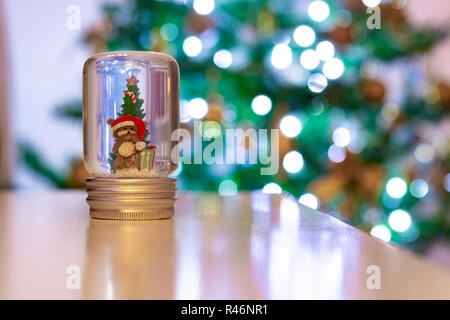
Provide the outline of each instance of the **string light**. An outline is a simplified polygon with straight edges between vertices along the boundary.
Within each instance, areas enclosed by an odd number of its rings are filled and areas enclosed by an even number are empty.
[[[206,101],[204,99],[200,98],[193,98],[189,103],[189,113],[192,118],[196,119],[200,119],[204,117],[207,114],[208,110],[208,105]]]
[[[322,41],[317,45],[316,50],[318,56],[322,61],[326,61],[332,58],[334,58],[333,57],[335,53],[335,48],[333,44],[329,41],[325,40],[327,41]]]
[[[327,87],[328,83],[327,79],[323,74],[319,73],[314,73],[316,74],[313,74],[308,78],[307,85],[310,90],[311,91],[315,93],[319,93],[321,92]]]
[[[330,146],[328,150],[328,156],[331,161],[335,163],[340,163],[344,161],[346,157],[346,154],[345,149],[335,145],[336,144],[334,144]]]
[[[278,44],[273,48],[271,58],[271,62],[274,67],[281,70],[288,68],[291,65],[292,61],[292,51],[290,47],[288,45],[284,44]]]
[[[301,204],[302,204],[313,209],[317,209],[319,205],[319,203],[318,198],[314,195],[310,193],[305,193],[307,194],[304,194],[300,197],[298,202]]]
[[[300,57],[300,62],[303,67],[308,70],[312,70],[319,66],[319,62],[320,64],[320,59],[317,54],[315,50],[309,49],[303,52]]]
[[[251,107],[255,114],[260,115],[264,115],[268,113],[271,110],[272,106],[272,102],[270,98],[264,95],[257,95],[252,101]]]
[[[214,0],[194,0],[193,5],[194,10],[199,14],[202,15],[207,15],[209,14],[214,10],[215,4]]]
[[[390,226],[393,230],[394,230],[398,232],[403,232],[409,229],[411,225],[411,219],[410,215],[406,211],[399,209],[394,211],[389,215],[388,221]]]
[[[434,156],[434,150],[432,146],[428,144],[424,143],[420,143],[416,148],[414,152],[414,154],[416,158],[419,162],[423,164],[427,164],[431,162],[433,160]]]
[[[413,181],[410,186],[410,191],[413,196],[417,198],[422,198],[426,196],[429,190],[429,186],[428,186],[427,182],[421,179],[417,179]]]
[[[282,189],[281,188],[278,184],[274,183],[269,183],[265,185],[262,190],[262,193],[269,194],[280,194],[282,193]]]
[[[377,7],[381,2],[381,0],[362,0],[362,1],[366,6],[371,8],[373,7]]]
[[[227,50],[223,49],[216,52],[213,59],[214,62],[217,67],[225,69],[229,67],[232,63],[233,59],[232,58],[232,54]]]
[[[351,135],[349,130],[343,127],[339,127],[333,131],[332,138],[333,141],[336,146],[340,147],[344,147],[348,146],[351,141]]]
[[[171,41],[175,40],[178,36],[179,30],[178,32],[178,28],[175,24],[171,23],[167,23],[163,25],[160,30],[160,34],[163,39],[167,41]]]
[[[191,37],[186,38],[183,43],[183,50],[187,56],[191,57],[195,57],[200,54],[203,48],[202,42],[198,37],[194,36],[189,36]]]
[[[316,39],[316,35],[314,30],[310,27],[305,25],[301,25],[295,29],[293,37],[294,37],[294,41],[300,46],[304,47],[308,47],[312,45]]]
[[[282,118],[280,122],[280,129],[283,134],[287,137],[295,137],[301,132],[302,128],[302,124],[300,120],[296,117],[292,115],[287,115]]]
[[[344,65],[342,61],[337,58],[333,58],[326,61],[323,66],[323,74],[329,79],[333,80],[337,79],[343,74],[344,70]]]
[[[382,225],[376,225],[371,229],[370,234],[375,237],[385,242],[389,242],[391,238],[391,233],[389,229],[386,226]]]
[[[190,114],[189,106],[189,102],[185,100],[181,100],[180,103],[180,122],[185,123],[189,122],[192,118],[192,117]]]
[[[323,1],[314,1],[309,5],[308,10],[308,14],[314,21],[321,22],[325,20],[329,15],[330,11],[328,4]]]
[[[405,194],[407,190],[407,186],[405,181],[398,177],[394,177],[396,178],[391,178],[388,182],[386,186],[386,191],[390,197],[397,199],[402,198]]]
[[[299,172],[303,167],[304,163],[302,155],[299,152],[295,151],[290,151],[284,156],[283,161],[283,168],[289,173],[290,173],[294,174]]]
[[[444,178],[443,184],[445,189],[446,189],[447,192],[450,192],[450,173],[447,173],[445,177]]]
[[[218,191],[221,196],[235,196],[237,193],[237,187],[236,183],[231,180],[225,180],[221,182],[219,186]]]

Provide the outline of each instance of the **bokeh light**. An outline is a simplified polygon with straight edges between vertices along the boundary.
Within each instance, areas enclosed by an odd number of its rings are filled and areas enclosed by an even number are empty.
[[[428,193],[429,189],[429,187],[426,181],[421,179],[415,179],[410,185],[410,191],[413,196],[417,198],[421,198],[425,197]]]
[[[214,10],[215,4],[214,0],[194,0],[193,5],[194,10],[199,14],[202,15],[207,15],[209,14]]]
[[[187,56],[191,57],[195,57],[199,55],[203,48],[202,42],[198,37],[194,36],[189,36],[191,37],[186,38],[183,43],[183,50]]]
[[[310,27],[305,25],[301,25],[295,29],[293,37],[294,37],[294,41],[299,45],[303,47],[307,47],[311,46],[314,42],[316,38],[316,35],[314,30]]]
[[[236,183],[231,180],[225,180],[221,182],[218,188],[218,191],[221,196],[235,196],[237,193],[237,187]]]
[[[282,189],[281,188],[278,184],[274,183],[269,183],[265,185],[262,190],[262,193],[269,194],[280,194],[282,193]]]
[[[180,122],[182,123],[186,123],[192,120],[192,115],[191,117],[189,106],[189,102],[185,100],[181,100],[180,103]]]
[[[343,63],[340,59],[336,58],[331,58],[324,63],[323,68],[323,74],[329,79],[333,80],[337,79],[342,76],[342,75],[344,71],[344,65]]]
[[[329,7],[327,3],[323,1],[314,1],[309,5],[308,10],[308,14],[314,21],[321,22],[325,20],[329,15],[330,11]]]
[[[301,132],[302,128],[302,124],[300,120],[296,117],[292,115],[287,115],[282,118],[280,122],[280,129],[283,134],[287,137],[296,137]]]
[[[423,164],[427,164],[431,162],[433,160],[434,156],[434,150],[432,146],[428,144],[424,143],[420,143],[415,149],[414,154],[417,160],[418,161]]]
[[[362,0],[363,3],[368,7],[374,7],[378,6],[381,2],[383,0]]]
[[[336,146],[340,147],[344,147],[348,146],[351,141],[351,135],[349,130],[343,127],[339,127],[333,131],[332,138],[333,141]]]
[[[204,121],[202,127],[203,125],[203,136],[208,139],[216,138],[222,134],[221,127],[221,126],[218,122],[214,121]]]
[[[264,115],[266,114],[271,110],[272,106],[272,102],[270,98],[265,95],[258,95],[252,100],[251,107],[255,114],[260,115]]]
[[[204,117],[207,114],[208,110],[208,105],[206,101],[204,99],[200,98],[193,98],[189,103],[189,113],[192,118],[196,119],[200,119]]]
[[[171,23],[167,23],[163,25],[160,30],[160,34],[163,39],[167,41],[171,41],[175,40],[178,36],[179,30],[178,32],[178,28],[175,24]]]
[[[407,186],[406,182],[402,179],[398,177],[395,177],[390,179],[387,183],[386,187],[386,191],[390,197],[398,199],[399,198],[403,197],[407,191]]]
[[[445,189],[446,189],[447,192],[450,192],[450,173],[447,173],[445,177],[444,178],[443,184]]]
[[[403,232],[407,230],[408,230],[411,225],[411,219],[410,215],[406,211],[399,209],[394,211],[390,214],[388,219],[389,225],[392,229],[398,232]]]
[[[290,47],[288,45],[284,44],[278,44],[273,48],[271,58],[271,62],[273,66],[277,69],[283,70],[287,68],[291,65],[292,61],[292,51]]]
[[[303,52],[300,57],[300,62],[303,67],[308,70],[312,70],[318,67],[319,63],[320,63],[320,59],[315,50],[309,49]]]
[[[289,173],[293,174],[297,173],[302,169],[304,164],[303,157],[298,151],[290,151],[284,156],[283,161],[283,168]]]
[[[340,163],[344,161],[346,157],[346,153],[345,149],[334,144],[330,146],[328,150],[328,156],[331,161],[335,163]]]
[[[319,205],[319,202],[318,198],[314,195],[310,193],[308,193],[301,195],[298,202],[301,204],[302,204],[313,209],[317,209]]]
[[[322,41],[317,45],[316,50],[318,56],[322,61],[326,61],[334,57],[335,53],[335,46],[330,41],[324,40],[326,41]]]
[[[307,85],[310,90],[311,91],[315,93],[319,93],[321,92],[327,87],[328,83],[327,79],[323,74],[319,73],[314,73],[316,74],[313,74],[308,78]]]
[[[232,58],[232,54],[227,50],[223,49],[216,52],[213,59],[214,62],[217,67],[225,69],[229,67],[232,63],[233,59]]]
[[[371,229],[370,234],[375,237],[385,242],[389,242],[391,238],[391,233],[389,229],[386,226],[382,225],[376,225]]]

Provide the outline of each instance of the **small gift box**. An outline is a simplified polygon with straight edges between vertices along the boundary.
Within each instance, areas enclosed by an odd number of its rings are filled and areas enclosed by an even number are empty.
[[[150,147],[146,149],[141,151],[139,157],[139,167],[141,171],[145,171],[149,172],[153,169],[155,156],[156,151],[156,147],[154,146],[150,146]]]

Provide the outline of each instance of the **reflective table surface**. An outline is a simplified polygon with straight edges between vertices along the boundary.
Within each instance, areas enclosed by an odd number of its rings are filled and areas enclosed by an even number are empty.
[[[0,192],[0,299],[259,299],[381,299],[450,298],[450,272],[443,267],[407,251],[382,242],[326,214],[301,206],[292,198],[285,196],[272,196],[259,193],[242,193],[235,197],[221,197],[215,194],[201,193],[187,193],[179,195],[174,218],[169,220],[133,222],[97,220],[90,219],[84,191]]]

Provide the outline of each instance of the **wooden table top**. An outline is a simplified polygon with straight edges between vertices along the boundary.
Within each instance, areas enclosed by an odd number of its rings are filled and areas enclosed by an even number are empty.
[[[89,218],[84,191],[12,192],[0,192],[0,299],[141,299],[343,299],[450,298],[450,273],[441,266],[400,248],[385,244],[366,234],[327,215],[300,205],[292,198],[285,196],[271,196],[258,193],[242,193],[235,197],[221,197],[215,194],[201,193],[187,193],[179,195],[174,218],[168,220],[133,222],[94,220]],[[368,289],[367,282],[373,283],[379,278],[380,289]],[[371,265],[379,266],[379,273],[373,269],[367,269]]]

